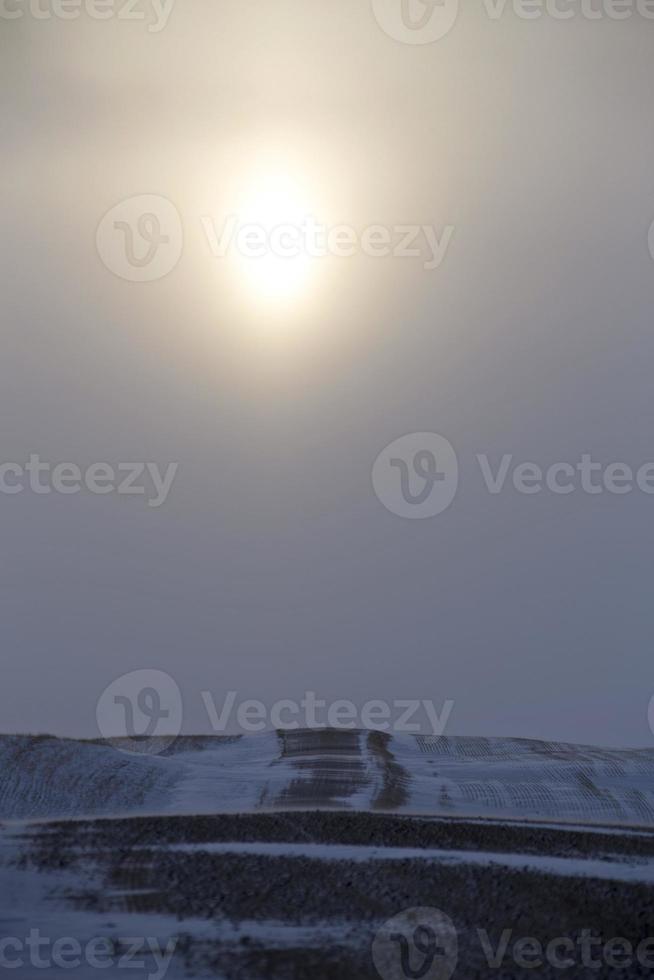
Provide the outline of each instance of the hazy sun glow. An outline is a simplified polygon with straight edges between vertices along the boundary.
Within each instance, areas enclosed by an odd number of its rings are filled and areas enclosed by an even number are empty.
[[[251,298],[259,302],[295,302],[306,289],[312,277],[316,260],[307,254],[300,231],[312,209],[298,184],[288,176],[266,176],[245,192],[237,210],[240,239],[237,255],[239,272]]]

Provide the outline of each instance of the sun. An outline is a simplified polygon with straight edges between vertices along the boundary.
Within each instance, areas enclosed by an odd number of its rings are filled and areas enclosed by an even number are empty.
[[[306,224],[312,213],[307,196],[298,182],[285,175],[268,175],[257,180],[243,192],[237,211],[238,226],[236,255],[239,275],[250,298],[257,303],[284,304],[298,301],[308,288],[313,279],[317,258],[309,254],[305,232]]]

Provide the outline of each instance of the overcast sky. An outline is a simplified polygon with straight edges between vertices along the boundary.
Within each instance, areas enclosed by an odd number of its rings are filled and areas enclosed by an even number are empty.
[[[146,20],[36,19],[25,4],[22,18],[0,20],[2,355],[0,359],[0,462],[24,465],[32,453],[51,464],[179,463],[171,491],[159,508],[143,494],[1,493],[0,639],[4,669],[0,695],[1,730],[96,735],[95,702],[114,678],[143,666],[167,671],[183,690],[186,731],[209,730],[200,691],[272,701],[314,690],[323,698],[455,700],[447,733],[536,737],[607,744],[651,746],[654,496],[646,493],[519,493],[509,476],[500,494],[488,493],[476,455],[548,466],[582,458],[640,466],[654,459],[652,378],[654,275],[647,234],[654,217],[654,20],[522,19],[509,9],[497,20],[467,0],[452,31],[430,44],[407,44],[383,31],[368,0],[178,0],[164,26],[152,32],[155,10],[140,0]],[[421,258],[321,257],[297,302],[270,305],[208,246],[201,218],[236,213],[241,185],[272,169],[301,183],[309,207],[330,226],[419,225],[454,230],[441,265],[427,271]],[[379,453],[399,436],[435,432],[449,439],[459,459],[459,488],[448,510],[423,521],[392,513],[376,495],[370,472]],[[106,267],[95,243],[99,222],[119,201],[146,193],[172,201],[183,226],[183,250],[167,276],[150,282],[130,282]]]

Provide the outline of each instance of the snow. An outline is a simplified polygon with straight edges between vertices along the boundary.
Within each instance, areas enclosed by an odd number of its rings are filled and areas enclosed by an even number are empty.
[[[565,858],[515,853],[406,847],[382,847],[359,845],[295,843],[237,842],[213,842],[200,844],[166,845],[166,850],[188,853],[261,855],[270,857],[303,858],[322,861],[353,861],[357,862],[376,861],[417,860],[436,863],[496,866],[501,869],[517,869],[575,877],[589,877],[615,881],[654,883],[654,859],[622,859],[615,856],[603,859]]]
[[[106,743],[26,736],[0,736],[0,820],[104,815],[248,812],[260,809],[333,808],[458,817],[571,822],[579,824],[654,826],[654,750],[616,750],[516,739],[456,738],[316,730],[219,738],[183,739],[171,754],[131,754]]]

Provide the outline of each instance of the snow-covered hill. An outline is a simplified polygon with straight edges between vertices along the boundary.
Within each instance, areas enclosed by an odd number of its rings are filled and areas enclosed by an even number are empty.
[[[654,750],[613,750],[531,740],[402,736],[360,731],[307,730],[225,738],[181,738],[163,754],[132,754],[107,743],[31,736],[0,736],[0,820],[140,813],[201,813],[293,808],[348,808],[456,816],[516,817],[603,823],[654,825]]]

